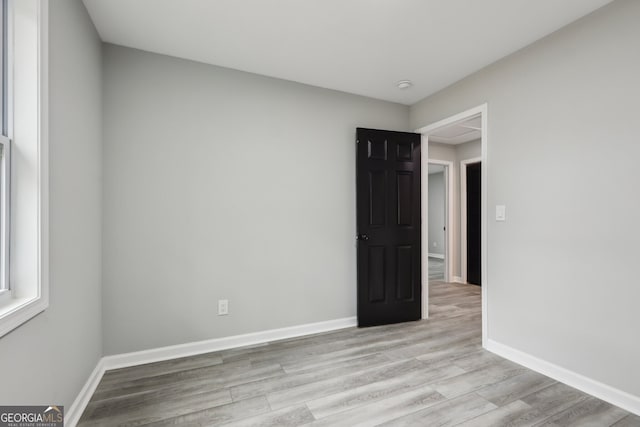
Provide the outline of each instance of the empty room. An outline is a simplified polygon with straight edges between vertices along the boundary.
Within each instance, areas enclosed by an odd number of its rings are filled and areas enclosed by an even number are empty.
[[[640,142],[636,128],[640,111],[640,0],[0,0],[0,426],[87,426],[591,426],[640,427],[640,284],[631,269],[640,257],[640,200],[633,187],[640,179]]]

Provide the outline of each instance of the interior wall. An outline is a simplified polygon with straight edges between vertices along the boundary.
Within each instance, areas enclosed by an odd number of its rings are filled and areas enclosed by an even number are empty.
[[[429,142],[429,159],[447,161],[452,162],[453,178],[451,185],[452,187],[453,198],[452,202],[453,208],[453,218],[454,224],[451,225],[454,244],[452,258],[450,261],[454,277],[451,279],[461,280],[461,214],[460,216],[461,202],[460,162],[464,160],[475,158],[481,156],[481,140],[477,139],[463,144],[453,145]]]
[[[461,161],[477,158],[481,158],[481,139],[476,140],[461,144],[455,146],[456,154],[456,161],[459,167]]]
[[[44,404],[71,404],[101,357],[102,350],[100,286],[101,282],[101,76],[101,43],[81,0],[56,0],[49,2],[49,158],[50,307],[42,313],[0,339],[0,377],[3,385],[0,389],[0,402],[5,405]]]
[[[640,256],[640,222],[640,198],[632,196],[630,184],[640,181],[637,160],[640,156],[637,133],[640,63],[636,41],[640,40],[640,1],[618,0],[569,26],[418,103],[411,108],[411,128],[424,126],[486,102],[488,106],[488,335],[493,340],[624,391],[640,397],[640,372],[637,368],[640,352],[637,328],[640,318],[636,303],[640,300],[640,287],[636,285],[634,267]],[[506,204],[506,222],[494,222],[492,213],[496,204]]]
[[[445,203],[446,189],[444,172],[438,172],[429,174],[428,181],[428,236],[429,234],[428,250],[429,254],[444,255],[445,241]]]
[[[369,127],[408,131],[409,107],[111,45],[104,46],[104,118],[104,279],[103,295],[105,355],[354,316],[356,312],[355,127]],[[217,300],[229,299],[229,316],[217,316]]]

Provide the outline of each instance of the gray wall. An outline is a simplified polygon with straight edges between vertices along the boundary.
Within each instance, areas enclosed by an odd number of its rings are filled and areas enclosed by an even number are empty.
[[[50,3],[50,52],[50,141],[50,308],[0,339],[0,377],[3,385],[0,389],[0,403],[5,404],[61,404],[70,405],[95,367],[102,352],[100,284],[101,278],[101,181],[101,44],[80,0],[55,0]]]
[[[453,275],[459,278],[462,277],[461,256],[461,250],[462,246],[461,237],[461,214],[460,216],[461,202],[460,162],[464,160],[475,158],[481,156],[481,140],[475,140],[465,143],[456,145],[452,145],[429,142],[428,159],[449,161],[453,163],[453,179],[451,184],[453,192],[453,218],[454,224],[451,225],[454,245],[454,251],[450,262],[452,266]]]
[[[428,234],[429,238],[428,247],[428,253],[433,254],[444,255],[445,241],[445,233],[444,229],[445,223],[445,186],[445,181],[444,172],[428,174]]]
[[[640,288],[637,284],[635,266],[640,258],[640,200],[629,187],[640,180],[637,164],[640,154],[637,134],[640,63],[638,52],[640,1],[620,0],[411,107],[411,126],[415,129],[481,104],[488,102],[488,215],[491,219],[496,204],[507,205],[507,222],[488,221],[489,338],[630,393],[640,396],[640,341],[638,337]]]
[[[104,47],[105,85],[103,322],[105,354],[112,354],[352,316],[356,309],[355,188],[355,130],[356,126],[408,130],[408,107],[120,47],[108,45]],[[217,299],[229,299],[229,316],[217,316]]]
[[[476,140],[461,144],[455,146],[456,154],[456,160],[459,167],[461,161],[481,157],[481,139]]]

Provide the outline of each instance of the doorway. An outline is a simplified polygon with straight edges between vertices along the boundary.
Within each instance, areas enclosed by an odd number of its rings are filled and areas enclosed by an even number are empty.
[[[422,136],[423,158],[424,170],[436,155],[436,148],[432,149],[430,141],[434,140],[433,136],[439,136],[444,140],[449,139],[452,145],[456,145],[456,138],[465,138],[464,133],[455,128],[466,127],[477,132],[480,142],[480,152],[478,157],[482,165],[479,172],[480,180],[480,195],[479,199],[480,209],[479,245],[480,259],[479,275],[481,284],[482,342],[485,347],[487,338],[488,295],[487,266],[487,164],[486,157],[488,140],[487,139],[487,103],[436,122],[417,130]],[[423,319],[429,318],[429,280],[423,280],[422,303],[422,314]],[[461,276],[453,277],[450,280],[463,282],[461,267],[462,249],[459,244],[455,262],[457,271]],[[423,202],[422,213],[422,222],[429,225],[429,210],[427,204]],[[427,270],[429,259],[429,247],[423,247],[422,256],[422,263]],[[459,197],[461,190],[456,196],[456,209],[461,220],[462,214],[459,210],[462,203]],[[428,227],[423,227],[423,242],[430,242]],[[460,223],[456,221],[458,228],[456,235],[451,243],[459,242],[461,227]],[[456,158],[456,154],[452,154],[450,161],[455,161],[456,169],[460,168],[460,158]],[[422,174],[423,183],[422,187],[428,189],[428,174]],[[456,179],[458,188],[462,185],[459,172]],[[423,200],[428,200],[428,194],[423,193]]]
[[[445,276],[446,238],[446,189],[445,166],[437,164],[429,163],[428,172],[428,211],[428,216],[429,220],[428,229],[428,234],[429,238],[428,245],[428,259],[429,281],[438,280],[444,280]]]
[[[428,263],[426,267],[428,272],[428,281],[438,280],[448,282],[452,280],[452,250],[456,248],[453,239],[452,228],[454,208],[453,202],[454,198],[453,190],[454,186],[454,162],[435,159],[429,159],[427,183],[427,205],[429,210],[427,231],[428,241],[423,245],[428,254]]]
[[[461,264],[462,278],[463,282],[480,286],[482,285],[481,236],[481,213],[482,163],[480,158],[473,158],[460,162],[461,180]]]

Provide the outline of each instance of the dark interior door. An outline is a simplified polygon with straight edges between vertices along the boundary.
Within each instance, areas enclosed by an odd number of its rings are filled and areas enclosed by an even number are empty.
[[[358,232],[357,267],[357,310],[359,326],[373,326],[421,319],[421,209],[420,134],[358,128],[357,133],[357,228]]]
[[[467,191],[467,282],[471,284],[481,285],[481,163],[474,163],[467,165],[466,181]]]

